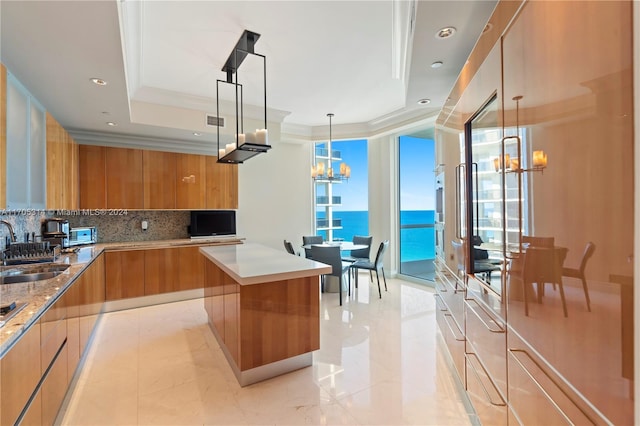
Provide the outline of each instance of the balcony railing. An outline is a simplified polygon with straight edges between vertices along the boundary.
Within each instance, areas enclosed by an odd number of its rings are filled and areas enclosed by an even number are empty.
[[[335,205],[341,205],[341,196],[332,196],[331,199],[331,203],[328,196],[317,196],[316,200],[316,204],[319,205],[330,205],[328,204]]]
[[[334,229],[343,227],[342,226],[342,219],[333,219],[331,226],[330,225],[330,221],[327,219],[317,219],[316,224],[316,225],[318,229],[325,228],[325,229],[330,227]]]

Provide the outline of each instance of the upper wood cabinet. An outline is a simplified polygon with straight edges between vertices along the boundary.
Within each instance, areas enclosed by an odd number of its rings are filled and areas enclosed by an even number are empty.
[[[206,163],[207,176],[206,187],[206,209],[238,209],[238,166],[230,164],[217,163],[217,157],[211,156],[206,156]]]
[[[176,202],[176,160],[177,154],[168,152],[151,151],[145,150],[143,153],[143,167],[144,199],[144,209],[171,209],[175,208]]]
[[[46,174],[47,178],[46,187],[46,208],[50,210],[55,209],[77,209],[79,205],[79,197],[78,193],[79,183],[78,156],[78,146],[66,131],[48,112],[46,118]]]
[[[206,208],[205,196],[207,173],[205,156],[190,154],[178,154],[177,158],[176,193],[176,209],[202,209]]]
[[[217,164],[217,157],[200,155],[84,145],[80,145],[78,154],[79,162],[79,190],[80,208],[167,209],[238,209],[238,172],[237,165]]]
[[[107,198],[107,208],[136,209],[144,209],[143,165],[143,151],[139,149],[129,149],[106,147],[106,176]]]
[[[89,208],[102,209],[106,208],[107,204],[106,171],[106,147],[89,145],[80,145],[78,158],[79,168],[79,178],[80,208]]]

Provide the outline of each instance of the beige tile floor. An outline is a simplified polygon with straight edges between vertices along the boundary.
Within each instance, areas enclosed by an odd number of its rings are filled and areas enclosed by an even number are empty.
[[[313,366],[243,388],[239,386],[222,352],[208,327],[202,300],[192,300],[104,314],[99,322],[85,361],[56,422],[63,425],[137,424],[146,425],[237,425],[260,424],[271,425],[328,424],[369,425],[470,425],[474,417],[468,414],[468,406],[461,398],[457,382],[452,377],[436,331],[434,295],[429,288],[397,279],[388,279],[389,291],[380,300],[373,284],[367,285],[368,275],[360,275],[360,288],[340,308],[337,294],[325,293],[321,299],[321,349],[313,353]]]

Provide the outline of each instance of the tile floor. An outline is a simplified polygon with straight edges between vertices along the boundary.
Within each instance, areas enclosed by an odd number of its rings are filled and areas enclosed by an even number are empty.
[[[358,290],[340,308],[337,294],[327,293],[321,297],[321,349],[313,353],[313,366],[243,388],[239,386],[223,354],[209,328],[201,299],[179,302],[104,314],[99,322],[82,368],[56,422],[63,425],[156,425],[163,424],[186,425],[310,424],[387,425],[470,425],[474,416],[468,413],[468,406],[461,398],[457,382],[452,377],[436,331],[435,306],[431,289],[420,285],[396,279],[388,279],[389,290],[379,300],[374,283],[367,286],[368,276],[362,273]]]

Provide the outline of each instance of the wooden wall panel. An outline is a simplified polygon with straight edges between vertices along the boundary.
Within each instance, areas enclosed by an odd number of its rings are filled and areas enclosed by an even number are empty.
[[[63,201],[65,178],[65,148],[64,133],[62,127],[47,111],[46,116],[46,203],[47,209],[64,209]]]

